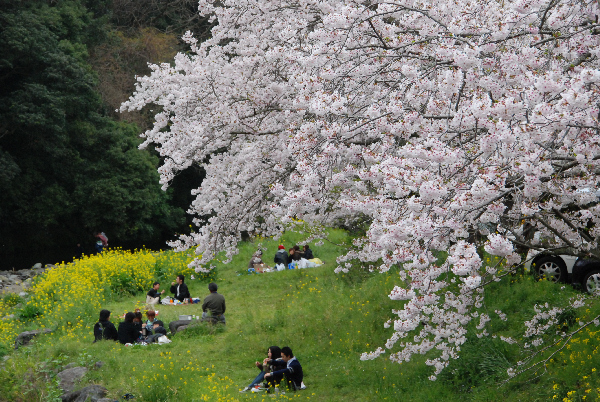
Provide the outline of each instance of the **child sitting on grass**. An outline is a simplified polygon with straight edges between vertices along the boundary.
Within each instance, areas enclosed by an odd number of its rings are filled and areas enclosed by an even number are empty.
[[[146,342],[150,343],[154,341],[162,335],[166,335],[167,332],[162,321],[156,319],[156,313],[153,309],[146,312],[147,320],[145,326],[147,333],[148,337],[146,338]]]

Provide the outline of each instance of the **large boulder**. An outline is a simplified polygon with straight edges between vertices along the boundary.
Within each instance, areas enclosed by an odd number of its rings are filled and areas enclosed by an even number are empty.
[[[27,331],[23,332],[18,335],[15,341],[15,350],[19,348],[20,346],[24,346],[28,344],[33,338],[40,334],[52,333],[52,329],[43,329],[45,330],[41,330]]]
[[[90,385],[80,390],[64,394],[61,398],[63,402],[99,402],[110,401],[112,400],[104,397],[107,393],[107,389],[105,387],[98,385]]]
[[[185,327],[180,330],[186,329],[188,325],[194,324],[200,322],[200,320],[177,320],[169,323],[169,329],[172,335],[180,331],[179,327]]]
[[[74,388],[76,383],[78,383],[83,376],[87,373],[88,369],[85,367],[73,367],[65,370],[57,374],[60,382],[61,387],[65,393],[70,393]]]

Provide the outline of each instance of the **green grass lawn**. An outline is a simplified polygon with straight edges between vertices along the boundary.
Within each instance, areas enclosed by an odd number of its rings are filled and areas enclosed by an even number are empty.
[[[388,294],[395,285],[401,284],[396,270],[383,274],[356,270],[348,274],[334,274],[335,258],[344,252],[343,244],[350,240],[344,231],[331,231],[330,243],[310,248],[327,264],[317,268],[248,275],[245,268],[259,242],[241,243],[240,252],[228,265],[217,263],[216,282],[227,303],[227,326],[202,325],[172,337],[171,344],[128,347],[108,341],[93,344],[91,329],[97,317],[89,317],[81,329],[68,338],[60,333],[40,337],[32,345],[8,354],[4,370],[0,370],[0,399],[15,401],[54,401],[59,395],[55,373],[71,362],[90,367],[99,360],[105,364],[100,368],[90,370],[80,385],[100,384],[108,388],[110,399],[119,400],[126,392],[135,395],[137,401],[272,400],[270,395],[238,392],[258,374],[253,362],[264,359],[268,346],[274,345],[291,347],[304,369],[306,390],[282,395],[276,399],[332,401],[465,401],[520,400],[524,401],[569,400],[596,400],[600,359],[596,353],[597,335],[589,335],[564,356],[564,361],[550,366],[549,373],[536,380],[518,379],[506,385],[498,385],[506,376],[506,367],[517,360],[518,349],[491,338],[470,338],[461,355],[436,382],[428,381],[433,369],[423,364],[427,356],[419,356],[409,363],[391,363],[385,355],[373,361],[360,361],[360,354],[383,345],[393,330],[382,326],[402,304],[389,299]],[[562,302],[578,291],[545,282],[535,283],[530,275],[509,278],[495,286],[488,299],[488,310],[499,309],[525,317],[533,311],[533,304],[550,300]],[[145,292],[108,301],[103,307],[113,311],[113,323],[118,315],[144,305]],[[159,306],[159,319],[167,323],[182,314],[202,314],[200,305]],[[491,322],[503,333],[513,336],[524,329],[518,321],[498,321]],[[208,294],[207,281],[186,280],[193,296],[203,298]],[[270,264],[280,242],[263,239],[264,260]],[[287,233],[281,241],[288,248],[301,238],[300,234]],[[599,309],[596,302],[588,309],[591,314]],[[576,349],[582,358],[570,359]],[[160,285],[168,290],[170,282]]]

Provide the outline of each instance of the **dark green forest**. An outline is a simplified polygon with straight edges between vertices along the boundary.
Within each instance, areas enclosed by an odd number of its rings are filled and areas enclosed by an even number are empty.
[[[164,248],[166,241],[189,229],[189,218],[185,211],[191,200],[190,189],[200,184],[203,175],[199,168],[193,168],[176,178],[168,192],[162,191],[158,183],[157,167],[161,158],[152,150],[139,150],[139,134],[153,123],[150,111],[120,115],[114,111],[134,90],[135,76],[149,73],[147,62],[165,62],[184,49],[179,38],[189,28],[199,37],[208,34],[210,27],[197,14],[196,1],[146,1],[108,0],[32,1],[0,0],[0,269],[25,268],[37,262],[48,263],[72,260],[79,242],[87,253],[93,252],[94,232],[103,231],[109,237],[109,247],[135,248],[139,247]]]

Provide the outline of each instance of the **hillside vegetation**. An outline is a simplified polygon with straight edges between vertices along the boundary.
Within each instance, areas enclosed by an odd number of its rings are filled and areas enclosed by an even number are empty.
[[[175,237],[174,233],[188,230],[184,212],[192,200],[190,190],[200,184],[204,173],[196,166],[176,179],[168,192],[163,192],[158,182],[159,155],[152,150],[139,151],[139,133],[154,120],[151,112],[120,115],[114,111],[134,90],[135,76],[149,73],[148,62],[160,63],[171,60],[180,47],[178,39],[187,29],[192,29],[200,38],[207,27],[197,14],[197,2],[187,0],[163,2],[88,1],[84,0],[30,1],[0,0],[0,192],[4,195],[0,200],[0,269],[25,268],[39,262],[46,264],[73,258],[77,242],[88,252],[93,251],[94,231],[105,231],[112,246],[139,247],[143,244],[158,248]]]
[[[182,271],[188,278],[191,272],[185,267],[191,258],[187,254],[115,251],[57,267],[38,278],[28,301],[7,295],[2,306],[3,317],[16,313],[15,319],[3,319],[1,340],[6,361],[0,373],[0,399],[14,401],[53,401],[60,397],[56,373],[70,363],[92,367],[97,360],[105,363],[101,368],[90,370],[80,385],[101,384],[109,389],[109,397],[117,399],[130,392],[140,401],[262,400],[270,398],[266,394],[238,393],[258,372],[253,362],[262,359],[270,345],[291,346],[305,370],[306,390],[282,395],[279,399],[335,401],[363,400],[444,401],[474,401],[509,400],[538,401],[557,400],[566,401],[597,400],[600,393],[598,343],[600,332],[597,328],[588,328],[568,341],[547,367],[547,373],[536,379],[531,375],[517,378],[505,385],[506,369],[517,360],[520,348],[491,338],[472,339],[463,347],[461,356],[434,382],[427,380],[432,370],[424,364],[427,356],[398,365],[386,359],[360,361],[360,354],[383,345],[392,332],[380,326],[400,304],[387,297],[394,286],[401,284],[396,271],[372,273],[356,268],[345,274],[333,274],[336,257],[342,253],[350,237],[344,231],[330,232],[331,243],[310,247],[326,264],[318,268],[249,275],[246,271],[247,262],[260,243],[266,248],[264,261],[270,261],[280,242],[266,239],[242,243],[239,253],[228,266],[217,262],[212,277],[186,281],[193,296],[202,298],[208,293],[207,283],[214,279],[227,300],[227,326],[202,325],[173,336],[171,344],[128,347],[108,341],[93,344],[92,327],[101,308],[111,309],[113,322],[118,322],[122,313],[144,306],[145,291],[156,278],[167,291],[173,277]],[[525,317],[532,315],[534,304],[549,301],[560,303],[577,294],[577,290],[546,282],[535,282],[530,275],[509,277],[489,292],[487,311],[499,309]],[[51,327],[55,332],[37,338],[31,345],[12,351],[12,341],[19,330]],[[159,307],[159,318],[166,322],[177,319],[179,314],[201,314],[200,305]],[[564,327],[575,328],[580,317],[600,310],[596,303],[565,316]],[[507,335],[517,339],[524,329],[513,322],[491,321]],[[288,247],[301,239],[301,235],[289,233],[280,241]]]

